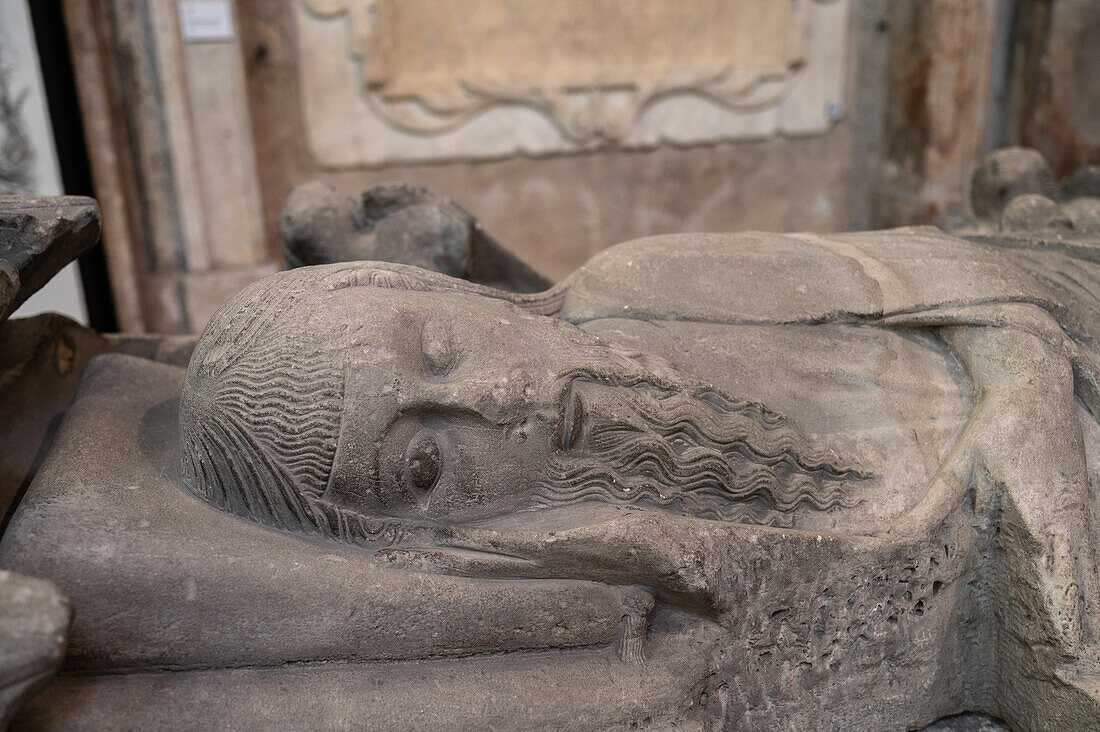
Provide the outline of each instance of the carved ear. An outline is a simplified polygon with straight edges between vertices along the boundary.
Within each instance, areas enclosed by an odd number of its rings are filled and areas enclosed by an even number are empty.
[[[352,263],[323,266],[328,270],[321,281],[324,289],[337,290],[352,287],[371,287],[426,292],[454,292],[492,298],[506,301],[535,314],[552,315],[559,311],[566,291],[566,285],[558,285],[540,293],[520,294],[478,284],[414,266],[387,262],[365,261]]]

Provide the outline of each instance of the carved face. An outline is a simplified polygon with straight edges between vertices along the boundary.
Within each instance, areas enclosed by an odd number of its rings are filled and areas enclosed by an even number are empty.
[[[343,425],[326,500],[359,514],[467,521],[538,507],[592,500],[665,508],[696,515],[730,519],[737,504],[765,496],[773,507],[791,508],[804,501],[824,509],[844,501],[834,481],[847,472],[832,457],[812,448],[777,415],[754,403],[733,400],[713,388],[660,364],[643,365],[638,358],[562,321],[531,315],[500,301],[454,293],[351,292],[369,325],[368,345],[350,351]]]
[[[197,345],[181,400],[182,471],[185,483],[196,495],[226,510],[274,526],[368,541],[387,521],[459,523],[498,517],[527,509],[593,500],[733,520],[746,503],[761,499],[771,508],[790,509],[805,501],[820,509],[845,503],[840,483],[859,474],[805,441],[785,418],[752,401],[739,401],[653,357],[630,352],[563,321],[532,314],[502,300],[473,294],[364,285],[358,269],[320,268],[314,273],[286,273],[248,288],[218,312]]]
[[[344,416],[326,500],[361,514],[463,520],[495,515],[530,506],[534,490],[551,458],[562,453],[577,422],[568,422],[571,375],[594,366],[607,350],[596,338],[560,321],[531,315],[499,300],[455,294],[348,289],[343,305],[334,301],[335,312],[361,314],[365,327],[358,345],[348,350]]]

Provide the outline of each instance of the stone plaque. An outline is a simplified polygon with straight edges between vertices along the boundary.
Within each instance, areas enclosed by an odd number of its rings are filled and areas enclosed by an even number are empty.
[[[840,113],[847,1],[698,0],[625,3],[614,0],[488,0],[474,4],[460,0],[300,0],[296,7],[304,113],[311,149],[321,164],[342,166],[453,158],[480,158],[523,153],[566,152],[612,144],[635,148],[663,143],[699,143],[784,132],[823,132]]]

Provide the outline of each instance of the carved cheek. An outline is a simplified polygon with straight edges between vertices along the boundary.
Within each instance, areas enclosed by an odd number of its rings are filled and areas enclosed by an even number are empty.
[[[510,439],[511,429],[458,428],[449,431],[445,439],[449,460],[430,499],[428,514],[438,520],[464,521],[505,513],[514,508],[517,494],[521,494],[538,468],[539,460],[532,449],[531,440],[517,441]]]

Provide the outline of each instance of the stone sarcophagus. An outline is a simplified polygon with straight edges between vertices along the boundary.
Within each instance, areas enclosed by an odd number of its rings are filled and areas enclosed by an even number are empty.
[[[929,227],[864,233],[684,235],[637,240],[609,249],[554,287],[531,293],[507,291],[398,263],[340,261],[279,272],[246,288],[221,307],[197,342],[187,368],[114,352],[91,361],[50,450],[0,540],[0,568],[53,579],[74,609],[64,672],[16,716],[16,728],[463,728],[914,729],[963,711],[994,715],[1021,729],[1091,729],[1100,721],[1095,523],[1100,396],[1097,240],[1080,234],[954,237]]]

